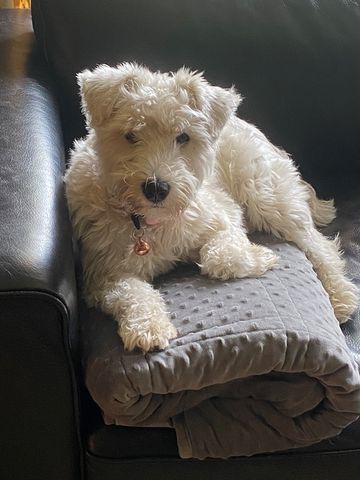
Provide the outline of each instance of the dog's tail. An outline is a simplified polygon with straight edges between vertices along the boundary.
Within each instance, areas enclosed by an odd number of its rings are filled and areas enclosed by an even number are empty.
[[[327,200],[321,200],[317,198],[316,193],[314,189],[311,185],[306,182],[302,180],[304,185],[308,191],[309,195],[308,201],[311,211],[313,220],[316,226],[323,227],[331,223],[335,219],[336,215],[336,209],[333,199]]]

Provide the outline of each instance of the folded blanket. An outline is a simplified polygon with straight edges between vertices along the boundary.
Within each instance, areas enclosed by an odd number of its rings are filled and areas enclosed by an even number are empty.
[[[257,279],[245,279],[222,282],[203,277],[193,266],[181,268],[159,279],[157,285],[167,302],[170,314],[179,333],[166,350],[145,354],[125,351],[117,334],[115,322],[96,310],[92,310],[84,328],[84,356],[87,386],[92,396],[104,412],[105,422],[109,424],[141,426],[167,426],[175,428],[180,456],[184,458],[226,457],[270,452],[308,445],[337,434],[360,415],[360,381],[359,368],[345,341],[326,294],[304,254],[293,245],[267,239],[265,243],[281,257],[280,266]]]

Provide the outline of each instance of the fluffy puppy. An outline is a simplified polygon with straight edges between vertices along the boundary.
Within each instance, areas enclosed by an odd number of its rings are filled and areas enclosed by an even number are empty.
[[[222,280],[260,275],[277,264],[277,258],[270,249],[249,242],[247,230],[263,230],[296,244],[306,253],[328,293],[338,320],[344,322],[358,305],[355,286],[344,276],[344,263],[340,256],[338,241],[325,238],[314,226],[328,224],[335,216],[334,203],[317,200],[314,190],[302,180],[292,161],[286,153],[273,146],[259,130],[235,116],[242,97],[232,88],[225,89],[210,85],[201,75],[183,68],[175,73],[152,72],[145,67],[130,63],[125,63],[113,68],[103,64],[92,71],[86,70],[78,75],[83,109],[87,123],[88,135],[74,144],[70,166],[65,177],[67,198],[76,235],[81,241],[87,300],[89,305],[98,306],[115,318],[119,326],[119,334],[128,350],[139,347],[145,351],[155,348],[165,348],[176,332],[169,319],[163,299],[150,283],[154,277],[171,269],[179,261],[191,261],[199,264],[204,275]],[[152,247],[148,255],[140,256],[134,250],[134,222],[144,233],[144,239]]]

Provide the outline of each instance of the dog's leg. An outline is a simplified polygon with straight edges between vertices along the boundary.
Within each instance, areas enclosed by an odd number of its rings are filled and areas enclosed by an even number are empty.
[[[201,273],[210,277],[225,280],[231,278],[256,277],[261,275],[276,264],[278,260],[277,256],[268,248],[250,242],[244,230],[240,228],[220,231],[211,236],[204,246],[200,249],[200,257]]]
[[[315,270],[325,289],[328,293],[336,316],[340,323],[346,322],[358,305],[357,287],[345,277],[345,261],[341,258],[339,238],[331,240],[322,235],[315,227],[311,227],[305,230],[300,228],[296,229],[286,238],[297,244],[305,253],[313,265]]]
[[[167,314],[165,305],[158,291],[153,288],[149,283],[138,278],[128,276],[118,280],[117,282],[110,285],[97,295],[98,302],[103,310],[107,313],[113,316],[119,325],[118,332],[124,343],[124,347],[128,350],[133,350],[136,346],[146,352],[155,348],[165,348],[168,344],[170,339],[176,337],[176,329],[171,323]]]
[[[329,296],[337,318],[341,323],[347,320],[357,307],[358,303],[357,289],[345,275],[345,263],[341,256],[338,239],[332,240],[322,235],[315,227],[307,197],[304,193],[304,186],[299,179],[293,177],[287,188],[281,191],[281,196],[277,199],[276,188],[273,192],[273,199],[269,202],[269,195],[264,199],[260,191],[252,191],[247,200],[248,215],[257,227],[271,232],[277,236],[295,243],[307,256],[312,263],[317,274]]]

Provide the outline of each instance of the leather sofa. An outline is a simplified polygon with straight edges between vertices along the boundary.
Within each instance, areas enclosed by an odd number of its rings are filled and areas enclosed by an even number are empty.
[[[158,428],[133,428],[106,426],[97,407],[89,397],[83,383],[80,324],[86,328],[87,310],[78,294],[81,276],[67,211],[62,180],[68,151],[73,139],[84,134],[75,77],[76,71],[99,64],[134,60],[162,70],[172,70],[184,64],[204,72],[212,83],[228,86],[234,83],[246,98],[239,114],[257,125],[276,143],[292,153],[305,179],[312,183],[322,197],[335,196],[339,218],[325,231],[329,234],[340,233],[350,275],[360,286],[360,95],[360,3],[347,0],[181,0],[110,0],[106,1],[32,0],[32,11],[0,10],[0,407],[1,416],[0,478],[6,480],[71,480],[160,479],[252,479],[333,480],[356,475],[360,470],[360,421],[353,423],[339,436],[308,448],[275,454],[219,460],[180,460],[173,430]],[[360,317],[358,313],[342,328],[348,344],[360,363]]]

